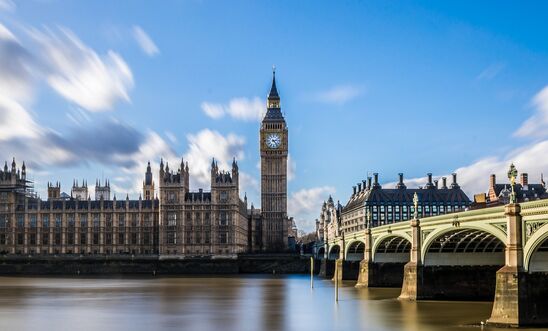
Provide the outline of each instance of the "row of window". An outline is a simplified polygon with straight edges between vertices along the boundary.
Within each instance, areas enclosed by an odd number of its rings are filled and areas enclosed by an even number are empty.
[[[203,236],[201,232],[194,232],[187,231],[185,234],[185,244],[211,244],[211,236],[210,232],[203,232]],[[173,245],[178,244],[178,239],[179,240],[177,231],[168,231],[166,234],[166,242]],[[228,236],[228,232],[224,231],[218,232],[218,242],[222,244],[228,244],[230,240],[230,236]]]
[[[94,233],[89,237],[85,234],[80,235],[77,243],[75,233],[66,233],[64,240],[61,233],[56,233],[51,236],[51,242],[49,234],[44,234],[39,237],[36,233],[30,233],[26,235],[22,233],[17,233],[15,243],[17,245],[25,245],[25,236],[29,245],[38,245],[37,239],[41,238],[40,245],[48,246],[50,243],[56,246],[81,244],[79,245],[87,245],[89,240],[89,244],[96,245],[100,245],[100,238],[99,233]],[[118,239],[116,244],[121,245],[150,245],[154,244],[152,233],[144,233],[139,237],[137,233],[132,233],[126,237],[125,233],[118,233],[117,239]],[[113,244],[113,234],[106,233],[104,239],[104,244],[109,245]],[[9,245],[6,234],[0,232],[0,245]]]
[[[195,213],[194,223],[200,224],[198,223],[203,220],[204,225],[210,225],[211,221],[209,212],[203,213]],[[175,212],[167,212],[167,227],[176,227],[178,224],[178,214]],[[230,223],[231,217],[230,213],[225,211],[220,211],[218,215],[219,225],[227,225]],[[192,215],[189,211],[186,215],[186,220],[192,221]],[[202,219],[202,214],[204,217]]]
[[[128,226],[134,227],[138,227],[140,222],[137,214],[132,214],[129,222],[126,222],[126,218],[124,214],[120,214],[115,217],[111,214],[104,214],[105,226],[111,228],[114,224],[113,219],[117,218],[117,226],[121,228]],[[40,225],[37,215],[31,214],[29,217],[29,227],[35,228],[41,225],[42,228],[49,228],[51,225],[49,214],[41,214],[40,221]],[[88,214],[80,214],[78,221],[76,219],[74,214],[67,214],[67,227],[74,227],[78,224],[80,228],[84,228],[88,227]],[[0,214],[0,228],[9,228],[9,214]],[[153,217],[149,214],[144,214],[142,225],[145,227],[153,227]],[[25,224],[24,214],[16,214],[16,224],[17,228],[24,228]],[[62,227],[62,214],[54,214],[53,223],[54,227],[58,228]],[[100,214],[92,214],[92,226],[98,228],[100,227]]]

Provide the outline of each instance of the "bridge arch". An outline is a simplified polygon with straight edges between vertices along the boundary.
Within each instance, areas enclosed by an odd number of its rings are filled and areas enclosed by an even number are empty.
[[[529,239],[524,247],[524,267],[526,271],[533,272],[548,271],[548,223],[537,229]]]
[[[363,260],[364,256],[365,248],[365,244],[364,242],[359,240],[354,240],[356,241],[352,241],[346,245],[345,258],[345,260],[350,261],[359,261]]]
[[[373,259],[376,263],[389,262],[408,262],[410,258],[411,238],[405,235],[393,234],[386,234],[376,239],[372,249]]]
[[[316,259],[324,259],[325,255],[325,246],[324,248],[323,246],[319,248],[316,253]]]
[[[505,261],[505,247],[506,237],[504,233],[493,227],[468,225],[461,227],[446,226],[435,230],[426,237],[422,246],[422,260],[424,265],[504,265]]]
[[[332,245],[329,249],[328,258],[328,260],[335,260],[339,258],[340,254],[341,248],[339,244],[334,244],[336,245]]]

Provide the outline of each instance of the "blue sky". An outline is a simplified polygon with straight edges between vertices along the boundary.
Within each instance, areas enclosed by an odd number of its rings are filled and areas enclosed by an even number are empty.
[[[4,159],[26,160],[38,191],[44,196],[46,182],[60,180],[68,193],[74,177],[94,184],[96,178],[109,178],[118,196],[137,196],[147,160],[157,165],[161,156],[175,164],[184,156],[193,174],[192,188],[208,188],[207,175],[211,157],[216,156],[224,167],[236,155],[243,175],[241,189],[258,205],[258,141],[259,119],[271,81],[271,66],[276,64],[278,87],[290,132],[291,178],[289,185],[289,208],[301,227],[310,231],[322,201],[330,194],[344,202],[355,184],[372,172],[379,172],[382,183],[394,182],[401,171],[412,185],[419,185],[428,171],[439,177],[455,171],[468,194],[486,191],[490,172],[502,179],[510,162],[515,162],[518,170],[529,172],[533,182],[548,168],[546,130],[548,126],[548,42],[547,2],[516,2],[421,1],[417,2],[367,1],[165,1],[160,4],[147,1],[0,1],[0,124],[0,147]]]

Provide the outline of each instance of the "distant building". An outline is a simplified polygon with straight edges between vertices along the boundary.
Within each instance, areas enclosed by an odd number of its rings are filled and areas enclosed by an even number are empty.
[[[514,189],[516,196],[518,202],[524,202],[548,198],[548,194],[542,176],[541,179],[541,183],[533,184],[529,183],[528,173],[521,173],[519,177],[519,182],[515,184]],[[488,206],[509,204],[511,192],[511,187],[510,183],[497,183],[495,174],[491,174],[489,181],[489,188],[486,195],[485,204]]]
[[[353,193],[346,205],[342,208],[341,225],[341,232],[350,233],[364,229],[367,225],[367,214],[370,214],[371,227],[399,222],[413,218],[414,212],[413,199],[415,192],[418,196],[418,216],[421,218],[454,212],[463,211],[470,206],[471,201],[457,183],[457,174],[452,174],[452,182],[448,187],[446,177],[441,177],[441,187],[438,181],[432,181],[432,174],[427,174],[427,182],[425,186],[420,188],[408,188],[404,183],[403,174],[399,173],[399,181],[394,188],[384,188],[379,184],[377,172],[373,176],[353,187]]]

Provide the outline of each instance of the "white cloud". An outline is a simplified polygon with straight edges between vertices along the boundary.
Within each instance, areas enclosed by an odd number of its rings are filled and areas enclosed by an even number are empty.
[[[43,32],[32,28],[29,33],[40,47],[40,56],[46,65],[46,81],[55,91],[68,100],[73,102],[87,110],[95,112],[111,110],[117,101],[122,100],[130,103],[129,91],[134,85],[133,76],[130,68],[119,54],[109,49],[106,55],[100,56],[93,50],[87,46],[69,29],[60,28],[58,33],[48,29]]]
[[[534,114],[522,124],[518,130],[514,134],[515,136],[524,137],[532,137],[537,138],[544,137],[548,136],[548,86],[546,86],[535,96],[532,103],[536,109]]]
[[[201,106],[202,110],[207,116],[211,118],[216,119],[222,118],[225,114],[225,111],[222,105],[205,102],[202,102]]]
[[[225,116],[229,116],[237,120],[250,121],[261,121],[266,111],[266,107],[263,101],[258,96],[251,99],[243,97],[238,98],[233,98],[225,105],[217,103],[203,102],[201,105],[202,111],[209,117],[215,119],[219,119]]]
[[[156,55],[159,53],[159,49],[147,33],[139,26],[134,26],[133,29],[133,35],[135,39],[145,54],[146,54],[151,57]]]
[[[338,104],[343,104],[362,95],[365,91],[365,88],[363,86],[347,85],[340,85],[332,87],[328,90],[320,92],[315,95],[315,99],[325,103]]]
[[[27,104],[32,100],[33,92],[33,86],[35,82],[34,71],[34,62],[32,57],[29,53],[20,43],[13,33],[5,26],[0,23],[0,94],[18,103]]]
[[[292,193],[288,200],[288,215],[294,217],[297,223],[297,227],[306,231],[309,232],[314,229],[315,221],[319,214],[323,201],[327,200],[328,195],[335,193],[335,188],[330,186],[323,186],[319,187],[315,187],[301,190]]]
[[[208,186],[210,183],[210,169],[212,157],[218,162],[220,169],[230,170],[232,160],[234,157],[238,160],[242,160],[244,156],[243,148],[246,140],[242,137],[234,134],[230,134],[224,136],[218,132],[207,129],[204,129],[195,134],[188,134],[187,139],[189,143],[188,151],[184,154],[184,159],[188,161],[191,175],[191,180],[197,185]]]
[[[37,138],[40,134],[41,129],[35,122],[28,112],[23,107],[23,106],[16,101],[7,97],[0,91],[0,141],[4,141],[16,138]]]

